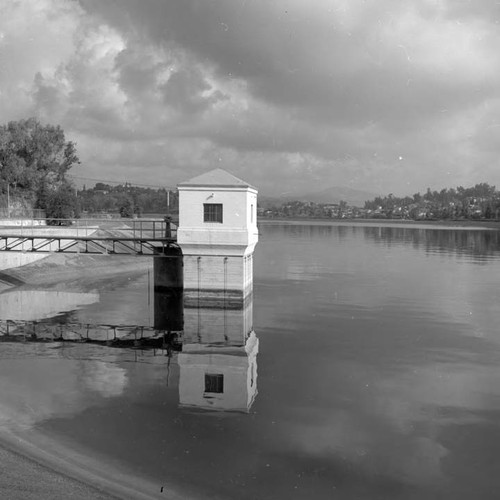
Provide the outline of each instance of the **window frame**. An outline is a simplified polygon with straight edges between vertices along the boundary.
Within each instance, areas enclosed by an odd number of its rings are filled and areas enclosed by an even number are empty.
[[[203,223],[218,223],[223,224],[223,203],[203,203]]]
[[[219,373],[205,373],[205,387],[204,394],[224,394],[224,375]]]

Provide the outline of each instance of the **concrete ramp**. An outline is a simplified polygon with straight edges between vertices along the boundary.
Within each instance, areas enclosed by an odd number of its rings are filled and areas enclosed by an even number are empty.
[[[54,291],[22,290],[13,290],[0,293],[0,319],[17,320],[38,320],[50,318],[58,314],[78,309],[78,308],[95,303],[99,300],[99,294],[95,292],[89,293]]]

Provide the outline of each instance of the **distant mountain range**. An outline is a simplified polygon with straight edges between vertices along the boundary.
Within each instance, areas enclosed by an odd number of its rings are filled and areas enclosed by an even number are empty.
[[[337,204],[342,200],[351,206],[364,207],[365,201],[372,200],[380,194],[371,192],[344,187],[331,187],[317,192],[302,194],[288,194],[276,197],[264,196],[259,196],[259,202],[262,206],[279,205],[287,201],[308,201],[318,203],[326,203]]]

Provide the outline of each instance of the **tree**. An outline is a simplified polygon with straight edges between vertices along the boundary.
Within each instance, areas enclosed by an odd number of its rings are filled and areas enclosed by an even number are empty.
[[[60,126],[42,125],[34,117],[25,120],[11,121],[6,125],[0,126],[0,182],[13,187],[24,195],[29,197],[36,208],[46,209],[53,192],[67,184],[66,174],[73,165],[80,163],[74,142],[65,140],[64,133]]]
[[[490,203],[488,203],[485,208],[484,213],[484,217],[487,219],[492,219],[494,214],[493,211],[492,207]]]
[[[131,218],[133,215],[134,211],[134,207],[133,202],[131,198],[127,196],[125,196],[122,201],[121,205],[119,209],[120,216],[123,218]]]
[[[77,204],[76,195],[73,187],[69,183],[65,182],[53,190],[51,190],[47,196],[45,209],[46,211],[46,216],[50,221],[50,223],[58,225],[70,225],[72,221],[68,220],[80,215],[77,212]]]
[[[340,200],[339,203],[339,210],[338,217],[341,218],[344,216],[347,206],[347,202],[344,200]]]

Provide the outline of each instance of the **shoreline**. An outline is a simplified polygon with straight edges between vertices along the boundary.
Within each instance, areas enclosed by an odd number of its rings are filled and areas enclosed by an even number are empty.
[[[152,483],[132,473],[104,462],[97,457],[68,446],[62,442],[35,430],[22,431],[2,430],[0,434],[0,455],[3,464],[9,463],[11,467],[15,467],[15,471],[9,470],[0,477],[0,492],[4,498],[41,499],[49,500],[71,498],[86,500],[150,500],[164,498],[176,500],[185,497],[165,487],[161,494],[161,486]],[[11,496],[12,490],[18,491],[22,496]]]
[[[0,479],[0,494],[2,498],[19,499],[38,499],[77,498],[93,500],[114,500],[118,498],[76,478],[71,477],[44,464],[22,449],[19,445],[15,446],[6,438],[4,432],[0,432],[0,457],[3,467],[2,475]]]
[[[160,498],[175,499],[187,498],[187,496],[174,491],[172,486],[157,484],[127,468],[127,462],[110,462],[107,458],[79,445],[33,427],[26,427],[1,423],[0,428],[0,459],[3,465],[3,471],[0,475],[0,497],[15,500],[53,500],[71,498],[85,500],[151,500]],[[150,259],[135,257],[112,258],[55,254],[32,264],[2,271],[3,286],[0,292],[16,288],[73,289],[83,290],[106,286],[106,281],[118,277],[145,272],[152,264]]]
[[[258,218],[258,224],[267,225],[304,225],[333,226],[349,226],[372,227],[393,227],[423,229],[473,230],[500,230],[500,221],[472,220],[442,220],[422,221],[398,219],[328,219],[302,218]]]

